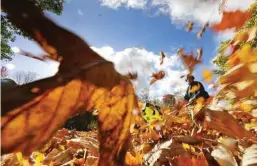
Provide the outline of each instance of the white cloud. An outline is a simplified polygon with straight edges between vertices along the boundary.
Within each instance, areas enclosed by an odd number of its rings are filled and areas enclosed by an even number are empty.
[[[147,1],[145,0],[100,0],[101,4],[104,6],[106,6],[110,8],[116,9],[122,6],[125,6],[129,8],[140,9],[146,8],[145,7],[147,3]]]
[[[16,66],[14,64],[8,63],[7,65],[6,63],[6,68],[10,70],[13,70]]]
[[[138,48],[128,48],[121,51],[114,51],[114,49],[108,46],[105,46],[100,48],[92,47],[91,48],[98,53],[107,60],[112,61],[114,64],[117,71],[122,74],[126,74],[129,72],[138,72],[138,81],[131,81],[135,84],[137,84],[136,89],[137,94],[144,88],[149,87],[151,96],[160,97],[167,93],[171,93],[185,91],[187,86],[186,82],[179,77],[187,73],[186,72],[179,63],[178,58],[175,54],[170,56],[166,55],[167,56],[164,60],[163,65],[160,65],[159,55],[147,50]],[[156,72],[161,70],[165,70],[165,75],[164,79],[157,81],[154,85],[149,86],[150,81],[152,72]]]
[[[226,30],[217,34],[216,39],[219,43],[220,42],[232,39],[233,38],[235,34],[234,29],[230,29]]]
[[[172,19],[174,24],[184,23],[189,20],[196,22],[202,25],[209,21],[212,25],[212,23],[216,23],[220,21],[222,16],[219,12],[219,6],[222,0],[100,0],[101,4],[105,6],[116,9],[122,6],[139,9],[154,8],[160,13],[168,15]],[[224,10],[231,11],[238,10],[246,10],[255,0],[228,0],[224,6]]]

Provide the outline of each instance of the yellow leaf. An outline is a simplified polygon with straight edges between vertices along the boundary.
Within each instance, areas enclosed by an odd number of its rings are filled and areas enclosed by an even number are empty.
[[[44,158],[44,154],[40,153],[37,153],[37,155],[35,159],[37,163],[41,163],[42,162]]]
[[[229,59],[226,64],[231,68],[239,64],[246,63],[256,62],[257,60],[257,51],[252,48],[250,44],[244,44],[243,47],[234,54],[230,56],[229,55]]]
[[[190,150],[190,145],[185,143],[182,143],[182,147],[185,149]]]
[[[240,107],[243,111],[249,112],[252,111],[254,107],[252,105],[244,103],[242,103],[241,102]]]
[[[210,70],[204,69],[206,70],[203,70],[202,76],[204,81],[208,83],[210,83],[212,80],[213,74],[212,76],[212,71]]]
[[[16,156],[19,162],[22,163],[23,159],[23,156],[21,152],[17,152],[19,153],[16,153]]]

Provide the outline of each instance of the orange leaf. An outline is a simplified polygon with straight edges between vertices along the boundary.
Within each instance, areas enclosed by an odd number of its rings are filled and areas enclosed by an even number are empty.
[[[151,85],[157,81],[163,79],[165,75],[165,72],[163,71],[159,71],[158,73],[154,73],[152,74],[152,78],[150,84]]]
[[[242,27],[247,20],[251,17],[252,13],[252,11],[249,11],[243,12],[239,10],[231,12],[224,11],[223,14],[222,19],[220,23],[212,26],[212,29],[215,31],[222,31],[227,29],[234,28],[238,29]]]
[[[195,66],[201,62],[202,61],[200,61],[196,58],[192,55],[194,54],[183,54],[181,57],[183,62],[188,69],[191,74],[192,72],[193,71]]]

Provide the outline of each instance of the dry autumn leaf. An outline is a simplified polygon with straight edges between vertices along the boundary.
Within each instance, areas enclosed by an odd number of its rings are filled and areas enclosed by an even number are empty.
[[[165,75],[165,72],[164,71],[160,71],[156,73],[154,73],[152,74],[152,78],[150,84],[151,85],[157,81],[163,79]]]
[[[198,50],[197,48],[197,60],[201,61],[202,56],[203,52],[203,48],[199,48]]]
[[[220,13],[223,12],[225,4],[227,0],[222,0],[221,4],[219,6],[219,11]]]
[[[208,21],[199,32],[197,35],[197,38],[200,39],[201,39],[204,33],[208,27],[209,25]]]
[[[241,126],[233,117],[233,116],[226,111],[215,111],[205,108],[204,107],[205,117],[205,122],[208,127],[215,130],[225,134],[225,135],[236,138],[240,138],[241,139],[247,137],[254,137],[254,134],[249,131],[248,131]]]
[[[177,52],[177,56],[178,55],[180,56],[184,54],[184,48],[180,48]]]
[[[203,69],[202,76],[204,81],[208,83],[210,83],[212,80],[213,75],[211,70],[205,69],[204,71]]]
[[[181,57],[184,64],[189,71],[189,73],[193,73],[191,72],[193,71],[195,66],[201,62],[201,61],[197,59],[197,58],[192,55],[194,54],[183,54]]]
[[[224,11],[223,14],[222,19],[220,23],[212,26],[211,28],[215,31],[222,31],[227,29],[234,28],[238,29],[243,26],[246,21],[251,17],[252,13],[252,11],[249,11],[243,12],[239,10],[231,12],[227,11]]]
[[[188,21],[186,26],[186,30],[187,32],[191,31],[194,23],[192,21]]]
[[[165,57],[165,55],[163,51],[161,51],[160,54],[160,65],[162,65]]]
[[[253,40],[255,37],[256,39],[257,31],[257,26],[255,26],[251,28],[246,30],[247,31],[240,32],[237,34],[236,35],[231,41],[230,44],[235,45],[239,44],[241,42],[249,42]]]
[[[238,65],[231,69],[224,75],[219,78],[218,82],[223,86],[223,90],[227,90],[231,89],[235,92],[237,97],[246,97],[253,96],[256,94],[257,90],[257,62],[251,62],[253,63],[242,64]]]
[[[24,85],[7,92],[2,100],[1,135],[2,142],[1,147],[2,154],[7,153],[20,151],[27,155],[39,148],[47,141],[58,128],[62,127],[65,121],[71,116],[77,113],[95,109],[99,110],[98,117],[100,140],[100,159],[98,165],[123,165],[126,152],[125,144],[129,138],[129,127],[133,118],[131,113],[133,109],[137,109],[137,102],[131,82],[126,78],[116,72],[112,63],[105,60],[92,50],[82,39],[57,25],[45,17],[39,9],[27,0],[22,1],[16,0],[4,0],[2,4],[10,19],[15,25],[26,32],[38,42],[47,53],[57,56],[56,52],[63,57],[58,73],[55,76]],[[40,89],[39,93],[34,93],[30,91],[34,88]],[[77,44],[71,48],[70,44],[71,42]],[[28,17],[23,17],[25,11]],[[57,59],[59,57],[51,57]]]
[[[229,58],[226,64],[231,68],[239,64],[243,64],[257,61],[257,52],[256,50],[252,48],[250,44],[244,44],[242,48],[235,52],[233,55],[229,56]]]

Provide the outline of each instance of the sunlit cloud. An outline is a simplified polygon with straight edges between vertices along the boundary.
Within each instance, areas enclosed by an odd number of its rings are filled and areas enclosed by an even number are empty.
[[[17,47],[12,47],[11,50],[15,53],[19,53],[20,51],[21,50]]]
[[[9,63],[5,65],[8,70],[13,70],[16,66],[13,64]]]

